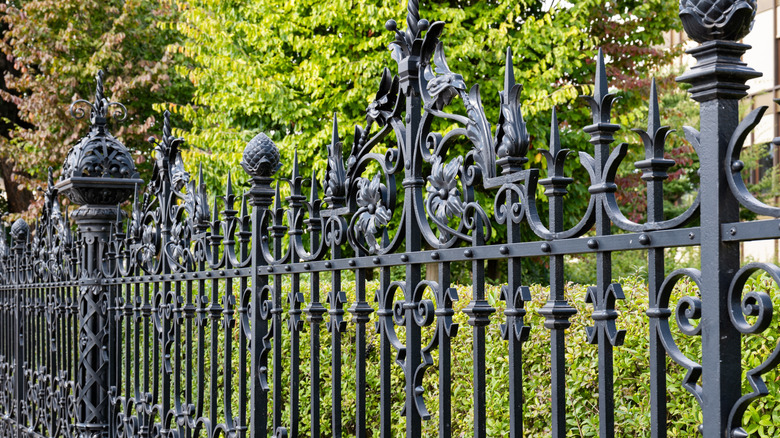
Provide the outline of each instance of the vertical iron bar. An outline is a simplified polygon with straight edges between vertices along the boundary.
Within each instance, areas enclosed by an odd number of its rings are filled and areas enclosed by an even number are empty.
[[[457,324],[452,323],[453,312],[450,291],[451,279],[450,262],[443,262],[438,265],[438,272],[439,294],[437,306],[443,313],[437,317],[444,319],[440,323],[438,346],[439,357],[438,362],[439,376],[439,438],[450,438],[452,434],[452,380],[451,339],[457,331]]]
[[[569,304],[564,293],[565,284],[563,255],[552,255],[550,259],[549,277],[550,281],[550,289],[548,301],[539,311],[545,318],[545,327],[551,331],[551,429],[553,438],[562,438],[566,436],[566,357],[565,332],[570,326],[569,318],[577,312]],[[549,200],[549,230],[555,234],[564,230],[563,196],[567,193],[566,187],[574,180],[563,175],[563,162],[570,150],[561,148],[557,115],[553,106],[549,151],[544,151],[548,168],[548,177],[539,182],[545,187],[545,194]]]
[[[377,331],[380,337],[380,438],[390,438],[392,433],[392,383],[391,378],[392,372],[391,368],[393,363],[392,348],[384,328],[378,320],[377,325]],[[377,301],[379,301],[380,310],[378,316],[381,318],[392,315],[392,309],[383,309],[384,296],[389,292],[389,287],[391,283],[391,272],[389,267],[383,266],[380,270],[380,288],[377,294]]]
[[[366,274],[365,269],[355,269],[355,279],[356,301],[349,310],[353,315],[352,321],[356,324],[356,438],[365,438],[367,434],[366,416],[367,412],[366,399],[366,324],[369,320],[369,315],[373,312],[373,308],[366,302]],[[363,251],[358,251],[358,256],[364,256]]]
[[[266,262],[263,253],[263,240],[266,236],[266,230],[263,223],[268,214],[274,194],[271,184],[270,176],[252,175],[252,185],[249,193],[250,203],[253,207],[251,215],[252,246],[251,303],[252,330],[250,347],[251,363],[251,369],[250,432],[251,438],[259,438],[267,436],[268,416],[267,357],[264,353],[265,339],[268,333],[268,322],[264,311],[265,301],[263,291],[267,284],[267,276],[260,273],[261,268],[265,268]]]
[[[21,438],[22,434],[22,402],[25,397],[24,393],[26,386],[24,371],[25,342],[24,341],[24,315],[22,306],[23,294],[23,286],[22,263],[24,256],[26,240],[29,232],[29,228],[23,220],[19,219],[13,225],[11,231],[13,238],[12,242],[14,255],[13,258],[14,271],[13,276],[15,287],[15,314],[14,319],[16,323],[15,338],[13,343],[14,347],[15,368],[14,373],[15,418],[16,424],[16,437]]]

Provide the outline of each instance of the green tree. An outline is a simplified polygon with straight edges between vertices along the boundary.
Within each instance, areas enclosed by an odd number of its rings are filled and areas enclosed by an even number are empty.
[[[396,68],[386,48],[394,36],[383,27],[388,19],[404,20],[406,4],[385,0],[296,1],[270,0],[178,0],[183,14],[175,25],[187,38],[174,49],[186,55],[196,67],[179,67],[180,73],[187,75],[196,87],[192,106],[171,108],[193,126],[185,136],[194,150],[190,165],[202,162],[211,182],[224,179],[228,170],[236,171],[245,142],[263,130],[281,147],[287,173],[290,169],[292,150],[296,146],[304,166],[323,174],[326,144],[330,141],[331,114],[337,113],[347,145],[351,139],[351,124],[365,124],[365,108],[375,95],[383,67]],[[447,22],[443,37],[451,70],[461,73],[469,86],[479,82],[488,115],[497,120],[498,92],[502,87],[505,47],[513,46],[516,80],[523,85],[524,111],[533,143],[531,157],[538,166],[542,158],[533,148],[546,148],[551,106],[556,105],[567,124],[563,126],[564,147],[587,148],[586,137],[577,130],[589,122],[586,105],[576,97],[591,91],[597,47],[602,47],[607,55],[610,84],[618,88],[622,97],[614,112],[617,122],[633,128],[642,125],[650,74],[669,61],[677,52],[656,48],[663,43],[663,32],[679,26],[676,6],[660,0],[606,2],[602,0],[585,0],[571,3],[556,1],[546,9],[543,2],[524,0],[512,1],[422,1],[420,15],[430,21],[441,20]],[[588,196],[583,185],[573,197]],[[632,133],[631,142],[639,143]]]
[[[143,171],[150,168],[145,162],[151,149],[145,140],[148,135],[159,135],[154,104],[166,101],[187,102],[192,88],[189,81],[174,74],[172,67],[182,57],[166,52],[166,46],[179,40],[179,34],[172,30],[159,29],[158,23],[176,20],[177,12],[171,3],[151,0],[50,0],[31,1],[18,0],[0,4],[0,19],[3,25],[1,47],[11,68],[5,70],[3,87],[0,96],[6,103],[3,116],[8,122],[0,136],[0,162],[12,164],[1,171],[8,187],[11,176],[32,191],[46,176],[46,170],[50,165],[58,172],[68,150],[86,131],[86,120],[75,120],[69,115],[68,106],[78,98],[92,99],[94,90],[94,76],[100,68],[106,72],[107,98],[126,104],[128,111],[127,120],[114,125],[112,132],[131,149],[138,152],[137,162]],[[28,206],[24,205],[15,212],[22,213]]]

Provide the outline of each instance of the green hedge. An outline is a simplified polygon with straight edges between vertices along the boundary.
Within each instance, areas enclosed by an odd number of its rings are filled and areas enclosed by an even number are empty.
[[[626,299],[617,304],[621,312],[617,326],[627,331],[624,345],[615,349],[615,418],[617,436],[650,436],[648,325],[645,313],[648,301],[646,283],[635,279],[622,279]],[[586,287],[569,283],[566,290],[569,299],[578,312],[567,335],[567,413],[569,436],[598,436],[598,389],[597,346],[586,344],[584,328],[593,324],[589,318],[592,308],[585,300]],[[548,291],[536,285],[532,290],[533,302],[528,304],[527,324],[532,326],[531,335],[524,347],[525,436],[550,436],[550,359],[549,332],[543,326],[543,319],[536,311],[545,303]],[[508,370],[507,345],[500,337],[500,324],[503,320],[504,302],[498,299],[500,287],[488,286],[488,302],[498,309],[487,332],[487,394],[488,436],[508,436]],[[472,338],[466,315],[462,311],[471,298],[470,286],[457,286],[460,300],[456,302],[456,321],[461,327],[452,344],[453,367],[452,410],[454,438],[473,435],[472,370]],[[686,372],[667,358],[667,390],[669,436],[694,436],[702,418],[701,411],[693,397],[679,383]],[[776,437],[780,418],[780,408],[773,397],[778,394],[778,374],[772,371],[767,377],[771,395],[753,404],[745,415],[746,429],[755,436]],[[354,325],[351,325],[342,342],[342,402],[344,435],[354,434],[355,376]],[[378,436],[379,378],[379,336],[373,332],[373,316],[368,335],[369,348],[367,374],[368,419],[372,436]],[[320,421],[324,436],[330,436],[330,335],[322,329],[321,372],[320,376],[322,408]],[[435,365],[428,370],[424,384],[427,405],[434,418],[424,423],[423,436],[437,436],[438,388],[438,371]],[[776,344],[776,331],[745,342],[744,367],[754,367],[767,358]],[[301,376],[301,437],[309,435],[309,385],[308,334],[303,332]],[[403,404],[403,375],[399,366],[393,363],[393,436],[404,436],[404,421],[400,414]],[[696,361],[700,356],[700,338],[690,338],[675,331],[675,337],[682,351]],[[691,284],[680,284],[672,302],[684,295],[695,295],[699,292]],[[372,297],[379,283],[369,281],[367,297]],[[353,284],[345,286],[350,303],[354,301]],[[423,334],[423,343],[433,334],[430,326]],[[753,283],[761,287],[770,287],[763,278]],[[289,371],[285,369],[285,382],[289,381]],[[289,406],[284,417],[289,420]]]
[[[618,327],[627,331],[624,345],[614,349],[616,436],[650,436],[648,325],[646,284],[640,278],[620,279],[627,299],[618,303]],[[568,436],[589,437],[598,435],[598,389],[597,346],[586,343],[585,328],[590,325],[591,306],[585,303],[586,287],[569,283],[566,288],[567,297],[578,312],[572,319],[572,326],[567,332],[567,406]],[[544,328],[543,319],[536,311],[546,302],[547,288],[533,285],[526,323],[531,326],[531,334],[524,346],[524,414],[525,436],[550,436],[550,362],[549,331]],[[487,286],[487,300],[497,309],[487,330],[487,393],[488,437],[508,436],[508,368],[507,345],[500,335],[500,325],[503,320],[504,302],[499,300],[500,287]],[[454,438],[473,435],[472,374],[472,333],[463,310],[471,299],[471,286],[457,286],[458,296],[455,320],[461,327],[452,342],[452,429]],[[697,427],[702,421],[701,411],[693,397],[680,384],[686,371],[667,358],[667,396],[669,436],[695,436]],[[777,402],[780,376],[773,370],[765,376],[771,396],[754,402],[745,415],[746,429],[753,437],[777,437],[780,421],[780,406]],[[354,324],[350,324],[341,341],[343,434],[347,437],[355,433],[355,365]],[[378,437],[379,417],[379,337],[374,330],[375,312],[368,323],[367,386],[369,436]],[[321,325],[320,388],[322,436],[331,436],[331,335]],[[307,322],[301,336],[300,395],[300,436],[310,436],[310,417],[309,326]],[[778,315],[766,333],[744,338],[743,368],[754,368],[769,356],[778,341]],[[438,436],[438,386],[438,359],[434,353],[434,366],[428,369],[424,383],[426,404],[434,418],[424,422],[423,436]],[[405,421],[402,417],[404,379],[400,367],[392,362],[393,411],[393,436],[404,436]],[[289,427],[290,333],[286,328],[283,333],[284,364],[283,375],[284,425]],[[685,336],[678,332],[672,316],[672,329],[680,349],[693,360],[700,361],[700,338]],[[210,354],[206,355],[207,387],[216,382],[221,405],[223,378],[224,332],[219,322],[218,382],[207,381],[213,363]],[[239,326],[233,327],[233,414],[238,416],[238,338]],[[771,290],[775,306],[779,305],[775,286],[762,276],[748,283],[751,289]],[[685,295],[698,295],[698,290],[691,284],[682,282],[673,295],[672,304]],[[368,301],[375,306],[373,298],[379,282],[367,283]],[[349,304],[354,302],[354,282],[344,282]],[[301,291],[309,302],[308,276],[301,276]],[[423,329],[423,344],[431,338],[433,326]],[[206,349],[210,348],[211,326],[207,326]],[[322,301],[330,285],[324,282],[321,287]],[[750,391],[742,373],[743,394]],[[397,328],[399,336],[403,341],[403,328]],[[285,295],[290,288],[285,281]]]

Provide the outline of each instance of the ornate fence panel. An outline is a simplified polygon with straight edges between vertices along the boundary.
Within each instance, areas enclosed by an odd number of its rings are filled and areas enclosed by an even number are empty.
[[[218,437],[390,436],[402,428],[406,437],[422,437],[424,421],[437,421],[439,437],[452,437],[453,381],[453,337],[471,337],[473,418],[468,420],[474,437],[488,437],[488,411],[501,410],[513,437],[524,436],[524,345],[530,336],[550,336],[550,434],[560,438],[570,433],[571,406],[579,401],[567,398],[567,339],[575,309],[565,294],[565,254],[595,254],[598,281],[586,292],[593,324],[582,333],[597,350],[599,436],[616,436],[613,352],[624,343],[618,302],[626,297],[612,277],[612,253],[647,249],[649,365],[649,403],[652,437],[666,437],[669,387],[686,389],[702,409],[701,433],[707,437],[744,437],[743,416],[751,402],[769,393],[762,377],[780,363],[779,347],[768,344],[766,360],[751,369],[742,362],[742,339],[769,329],[773,314],[772,298],[767,292],[743,290],[749,277],[760,270],[780,282],[780,267],[756,262],[739,267],[739,241],[780,238],[780,209],[763,204],[749,193],[740,174],[742,143],[767,109],[761,107],[739,122],[738,101],[747,94],[746,81],[760,75],[739,60],[749,46],[735,42],[748,33],[757,7],[754,1],[682,1],[679,7],[687,33],[701,45],[689,51],[699,63],[681,77],[701,107],[701,130],[684,128],[701,162],[701,185],[694,203],[678,218],[663,217],[663,184],[674,161],[663,157],[668,127],[661,124],[655,86],[650,94],[648,130],[640,132],[646,159],[635,163],[647,185],[647,221],[637,224],[622,214],[617,201],[615,176],[629,146],[612,143],[620,126],[611,122],[612,101],[603,55],[599,52],[593,96],[587,96],[594,122],[583,128],[593,146],[577,153],[590,178],[588,208],[574,228],[564,228],[565,196],[574,179],[564,173],[564,162],[573,151],[562,146],[554,109],[544,172],[528,165],[529,140],[509,51],[495,129],[484,112],[478,85],[470,86],[446,64],[443,23],[421,19],[417,1],[409,1],[405,30],[388,21],[397,74],[384,70],[375,100],[368,107],[366,128],[356,127],[346,160],[335,115],[324,182],[302,175],[295,155],[289,177],[276,176],[282,158],[272,140],[262,133],[247,144],[241,163],[249,178],[249,190],[240,194],[230,175],[225,188],[210,189],[186,171],[180,152],[183,140],[172,135],[170,115],[165,113],[162,136],[156,145],[153,179],[143,186],[128,150],[107,131],[110,107],[125,108],[104,97],[102,73],[98,73],[95,102],[77,101],[71,110],[75,117],[91,116],[91,132],[70,152],[58,184],[50,178],[44,211],[32,230],[20,219],[0,241],[0,436]],[[531,293],[520,274],[530,257],[549,258],[549,297],[542,308],[545,328],[532,329],[524,322]],[[457,293],[452,283],[453,264],[466,262],[472,282],[471,300],[464,310],[469,328],[455,324]],[[486,260],[505,262],[508,280],[500,293],[506,309],[499,315],[486,296]],[[663,249],[700,245],[702,269],[680,269],[665,275]],[[501,324],[509,375],[497,375],[486,367],[488,327]],[[487,406],[488,379],[508,379],[508,405]],[[679,336],[701,337],[701,357],[686,357],[678,345]],[[673,300],[674,285],[687,277],[700,293]],[[682,381],[667,381],[667,364],[686,370]],[[771,219],[739,222],[740,208]],[[60,194],[81,207],[69,214],[60,208]],[[470,152],[460,156],[450,149],[459,142],[470,142]],[[344,339],[355,342],[354,358],[341,352]],[[441,120],[460,126],[445,133],[434,129]],[[355,384],[344,385],[345,367],[354,367]],[[438,397],[438,412],[430,413],[426,400]],[[490,207],[478,200],[478,192],[493,197]],[[346,279],[354,283],[354,297],[345,294]],[[547,201],[547,220],[539,214],[541,203]],[[524,228],[538,239],[522,241]],[[131,198],[128,216],[120,205]],[[378,274],[376,292],[367,285]],[[540,185],[547,199],[536,199]]]

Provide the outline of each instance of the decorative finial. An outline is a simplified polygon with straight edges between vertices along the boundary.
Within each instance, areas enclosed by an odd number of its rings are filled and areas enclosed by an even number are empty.
[[[512,53],[511,47],[507,47],[505,67],[504,90],[505,95],[510,92],[510,91],[515,84],[515,78],[513,66]]]
[[[651,82],[650,98],[648,114],[648,133],[653,134],[661,127],[660,116],[656,83],[656,81],[654,77]]]
[[[274,203],[273,209],[275,210],[279,210],[282,208],[281,205],[280,186],[278,180],[277,180],[275,188]]]
[[[22,219],[18,219],[12,224],[11,228],[10,233],[13,240],[13,245],[18,247],[18,246],[26,244],[28,239],[30,230],[27,222]]]
[[[310,198],[310,202],[313,202],[319,198],[318,187],[318,183],[315,172],[312,172],[311,183]]]
[[[339,139],[337,117],[335,112],[333,118],[332,142],[327,146],[328,152],[328,157],[327,166],[324,184],[325,197],[325,201],[332,206],[335,205],[340,205],[343,200],[346,193],[346,172],[344,168],[342,146],[342,144]]]
[[[78,142],[69,152],[63,167],[61,177],[55,188],[74,203],[82,205],[92,204],[113,206],[126,200],[132,193],[134,185],[143,183],[139,176],[132,156],[128,149],[109,132],[106,125],[107,109],[113,106],[117,107],[114,117],[124,119],[128,113],[122,104],[108,101],[104,94],[103,72],[99,71],[96,76],[95,102],[91,103],[85,100],[78,100],[71,105],[70,110],[71,114],[78,119],[82,118],[86,115],[85,107],[89,106],[92,125],[89,133]]]
[[[291,180],[294,182],[299,178],[300,178],[299,166],[298,161],[298,156],[297,147],[295,147],[294,151],[293,164],[291,176]]]
[[[700,43],[716,40],[738,41],[750,32],[757,8],[757,0],[681,0],[679,14],[684,28],[689,37]]]
[[[272,140],[265,133],[260,133],[249,142],[244,150],[241,164],[245,171],[252,177],[262,177],[269,178],[281,167],[280,154],[278,149]]]
[[[116,107],[113,117],[121,121],[125,119],[127,115],[127,110],[123,104],[115,102],[111,102],[105,97],[103,80],[104,78],[104,72],[100,69],[95,76],[96,85],[95,90],[95,101],[92,103],[84,99],[80,99],[72,103],[69,110],[72,116],[77,119],[83,119],[86,115],[85,106],[90,107],[90,120],[94,129],[102,129],[106,124],[109,107]]]
[[[419,8],[419,0],[409,0],[407,6],[407,26],[413,38],[418,35],[418,22],[420,21]]]
[[[614,94],[609,93],[606,69],[603,52],[600,47],[596,60],[596,67],[595,82],[593,96],[581,96],[589,102],[591,108],[593,124],[596,125],[600,123],[605,124],[609,124],[611,119],[611,113],[612,105],[616,98]]]
[[[594,92],[594,99],[599,102],[602,102],[604,97],[608,94],[608,83],[605,64],[603,50],[599,48],[597,58]]]

